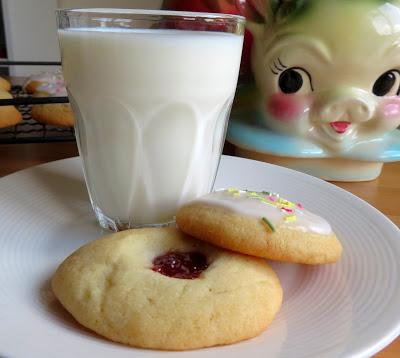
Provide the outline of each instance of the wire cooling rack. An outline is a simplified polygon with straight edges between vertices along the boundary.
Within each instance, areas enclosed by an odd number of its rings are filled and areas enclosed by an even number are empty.
[[[31,116],[32,103],[38,103],[67,102],[66,98],[57,99],[54,97],[33,98],[24,92],[22,86],[12,86],[11,93],[15,99],[7,100],[0,100],[3,105],[15,105],[22,115],[23,118],[21,122],[14,126],[0,129],[0,143],[26,143],[49,142],[72,141],[76,140],[73,128],[64,128],[47,125],[42,124],[34,120]]]
[[[34,120],[31,115],[31,109],[33,104],[57,103],[68,103],[68,97],[33,97],[24,92],[22,86],[12,86],[11,91],[14,99],[0,99],[0,107],[6,105],[13,105],[21,112],[23,120],[15,126],[0,129],[0,143],[29,143],[46,142],[75,141],[75,136],[73,128],[63,128],[42,124]],[[61,66],[60,62],[43,61],[39,62],[35,61],[12,61],[0,60],[0,67],[19,66]]]

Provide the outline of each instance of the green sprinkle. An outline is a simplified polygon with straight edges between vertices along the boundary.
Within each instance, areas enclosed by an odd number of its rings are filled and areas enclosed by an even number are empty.
[[[287,216],[284,218],[285,222],[290,223],[288,222],[293,222],[297,221],[297,216],[295,215],[291,215]]]
[[[263,217],[262,220],[268,227],[272,232],[275,232],[276,231],[274,226],[267,218]]]
[[[279,199],[279,204],[283,205],[281,206],[286,206],[290,208],[295,206],[295,203],[292,202],[285,199],[281,199],[283,198]]]
[[[239,191],[239,189],[235,188],[229,188],[228,191],[230,193],[238,193]]]
[[[228,191],[228,193],[232,195],[233,196],[240,196],[241,194],[239,189],[235,188],[229,188]]]
[[[265,199],[261,199],[260,201],[265,204],[269,205],[270,206],[277,207],[276,203],[269,201]]]

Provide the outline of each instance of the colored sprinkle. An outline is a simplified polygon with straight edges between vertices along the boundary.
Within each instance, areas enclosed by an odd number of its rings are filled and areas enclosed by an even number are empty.
[[[297,221],[297,216],[295,215],[289,215],[291,216],[287,216],[284,218],[285,222],[290,223],[288,222],[293,222]]]
[[[232,187],[227,190],[231,195],[235,196],[239,196],[244,192],[249,199],[255,199],[267,205],[275,207],[283,213],[288,215],[284,217],[284,221],[288,223],[297,221],[298,219],[295,213],[295,208],[304,209],[303,205],[299,203],[294,203],[290,201],[280,197],[278,193],[269,192],[265,191],[259,192],[247,190],[241,191],[240,189]],[[267,225],[269,229],[273,232],[275,232],[275,227],[267,218],[263,217],[262,219],[263,223]]]
[[[262,197],[256,196],[248,196],[249,199],[264,200]]]
[[[294,210],[289,208],[283,207],[281,208],[282,212],[290,213],[294,213]]]
[[[263,217],[262,220],[268,227],[272,232],[275,232],[275,228],[274,226],[267,218]]]
[[[276,204],[265,199],[260,198],[260,201],[265,204],[275,207],[276,207]]]
[[[240,196],[240,190],[236,188],[229,188],[228,191],[228,193],[232,194],[234,196]]]
[[[280,200],[279,198],[279,203],[282,205],[290,207],[294,207],[295,205],[294,203],[287,200],[281,198]]]

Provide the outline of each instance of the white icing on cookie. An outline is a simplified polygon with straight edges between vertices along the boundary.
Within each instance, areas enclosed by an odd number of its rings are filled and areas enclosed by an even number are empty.
[[[43,92],[47,93],[50,97],[57,97],[68,96],[67,90],[66,89],[64,85],[64,83],[57,83],[49,84],[51,83],[46,83],[37,87],[36,91],[39,92]]]
[[[49,93],[47,94],[52,97],[59,96],[67,96],[67,92],[65,86],[64,79],[61,70],[49,72],[42,72],[31,76],[24,85],[24,89],[33,81],[41,83],[36,89],[36,91]]]
[[[62,74],[61,70],[57,70],[55,71],[51,71],[41,72],[37,74],[30,76],[27,82],[28,83],[32,81],[36,81],[46,83],[57,83],[59,82],[64,83],[63,75]]]
[[[331,226],[326,220],[304,209],[302,205],[294,203],[282,198],[278,194],[262,192],[264,193],[244,191],[236,189],[228,189],[214,192],[199,198],[194,201],[196,203],[219,206],[239,214],[260,219],[261,220],[266,219],[264,224],[270,223],[273,228],[281,227],[281,226],[306,232],[311,232],[323,235],[329,235],[333,233]]]

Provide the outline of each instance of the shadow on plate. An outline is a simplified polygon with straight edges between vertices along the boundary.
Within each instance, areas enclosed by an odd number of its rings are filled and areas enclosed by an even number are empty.
[[[51,196],[52,200],[56,202],[58,205],[62,205],[65,209],[79,216],[84,211],[85,215],[90,206],[90,202],[83,178],[71,175],[72,176],[67,175],[56,169],[41,166],[33,169],[31,173],[31,179],[34,181],[35,187],[44,188]]]

